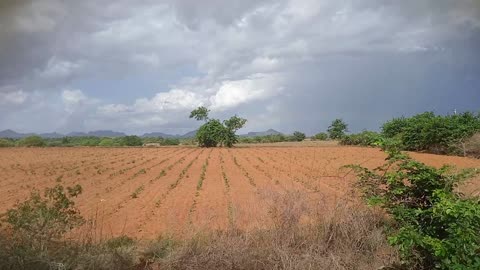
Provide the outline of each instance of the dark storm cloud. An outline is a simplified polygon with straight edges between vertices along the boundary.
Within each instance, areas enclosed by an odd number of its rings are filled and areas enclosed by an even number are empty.
[[[250,119],[246,129],[264,129],[272,127],[288,132],[298,129],[311,133],[324,129],[332,118],[341,117],[350,122],[352,130],[373,129],[389,117],[429,110],[445,113],[454,110],[477,110],[480,105],[479,89],[480,5],[475,0],[337,1],[296,0],[270,1],[193,1],[189,0],[141,1],[18,1],[8,0],[0,2],[0,129],[11,128],[27,131],[62,131],[100,129],[107,128],[136,133],[147,131],[165,130],[182,132],[197,125],[185,118],[190,109],[201,104],[211,106],[213,115],[222,118],[236,112]],[[145,89],[145,81],[163,81],[160,89]],[[128,79],[128,85],[119,83]]]

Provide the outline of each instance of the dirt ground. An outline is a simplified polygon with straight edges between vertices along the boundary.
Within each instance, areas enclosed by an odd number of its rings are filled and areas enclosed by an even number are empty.
[[[92,221],[86,225],[102,238],[126,234],[141,238],[153,238],[162,233],[185,233],[193,230],[225,228],[232,225],[245,230],[269,226],[268,212],[271,194],[295,189],[305,193],[311,203],[326,209],[340,200],[353,199],[351,184],[355,178],[340,167],[349,164],[358,164],[371,168],[381,165],[386,157],[378,148],[347,147],[312,142],[308,144],[247,145],[230,149],[204,149],[188,147],[146,148],[8,148],[0,149],[0,213],[4,212],[17,202],[27,198],[32,189],[42,190],[60,183],[67,186],[80,183],[85,191],[76,200],[77,205],[84,217]],[[411,153],[414,158],[431,165],[438,166],[449,164],[462,168],[480,168],[480,160],[467,158]],[[461,191],[479,196],[480,179],[476,178],[463,186]]]

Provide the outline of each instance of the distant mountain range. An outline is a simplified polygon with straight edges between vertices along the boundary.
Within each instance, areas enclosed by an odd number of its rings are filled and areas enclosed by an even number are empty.
[[[277,131],[273,129],[268,129],[268,130],[260,132],[250,132],[246,134],[240,135],[242,137],[253,137],[260,136],[277,135],[282,135],[282,133]]]
[[[67,134],[62,134],[54,132],[52,133],[43,133],[39,134],[31,133],[19,133],[9,129],[8,130],[0,131],[0,138],[7,138],[18,139],[30,136],[37,135],[44,138],[60,138],[68,136],[69,137],[84,137],[88,136],[103,137],[117,137],[128,136],[125,133],[108,130],[102,130],[87,132],[71,132]],[[152,137],[175,138],[193,138],[196,134],[197,130],[194,130],[182,135],[178,134],[174,135],[160,132],[145,133],[140,137]],[[272,129],[268,129],[270,130],[259,132],[250,132],[239,136],[243,137],[250,137],[272,135],[278,135],[282,133]]]

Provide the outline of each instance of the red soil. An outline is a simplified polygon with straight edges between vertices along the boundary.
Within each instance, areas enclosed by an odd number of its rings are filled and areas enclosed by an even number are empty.
[[[85,192],[76,199],[77,206],[85,218],[95,221],[87,227],[95,232],[96,237],[107,237],[126,234],[144,238],[155,238],[161,233],[183,234],[201,229],[220,229],[232,226],[247,230],[269,226],[269,203],[272,193],[282,193],[288,190],[298,190],[307,194],[311,203],[332,206],[340,199],[351,198],[351,184],[355,177],[340,168],[345,164],[358,164],[371,168],[384,164],[385,154],[379,150],[372,148],[328,146],[324,147],[261,147],[222,149],[172,148],[0,148],[0,213],[4,212],[17,202],[25,199],[33,189],[41,190],[59,183],[66,185],[81,184]],[[411,153],[412,157],[433,166],[454,165],[460,168],[480,168],[480,160],[465,158],[415,153]],[[477,177],[460,188],[464,192],[479,196],[480,178]],[[208,161],[201,189],[199,183],[203,167]]]

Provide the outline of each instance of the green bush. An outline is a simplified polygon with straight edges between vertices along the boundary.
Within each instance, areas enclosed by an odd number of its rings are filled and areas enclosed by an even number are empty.
[[[177,138],[166,138],[159,143],[162,145],[178,145],[180,144],[180,140]]]
[[[3,147],[12,147],[14,146],[14,142],[8,139],[6,139],[0,138],[0,148]]]
[[[351,145],[372,146],[378,146],[382,138],[380,134],[376,132],[370,131],[363,131],[363,132],[356,134],[346,135],[340,139],[340,144],[345,145]]]
[[[29,147],[42,147],[46,145],[46,143],[44,139],[39,136],[29,136],[19,140],[17,143],[18,146]]]
[[[225,135],[225,128],[219,120],[215,119],[211,119],[206,123],[199,128],[196,135],[196,139],[198,140],[199,146],[204,147],[215,147],[222,142]]]
[[[105,147],[111,147],[115,145],[115,141],[111,138],[103,138],[98,144],[98,146]]]
[[[385,123],[382,127],[382,134],[387,138],[399,138],[406,150],[419,151],[427,151],[436,153],[461,154],[461,149],[458,145],[467,140],[480,130],[480,115],[474,115],[473,113],[467,112],[462,114],[442,116],[436,115],[432,112],[427,112],[408,118],[396,118]]]
[[[274,134],[270,135],[261,136],[249,137],[243,137],[238,140],[242,143],[268,143],[283,142],[288,141],[289,138],[282,134]]]
[[[312,137],[312,139],[322,141],[328,140],[328,134],[324,132],[321,132],[317,134]]]
[[[297,131],[296,130],[293,134],[293,137],[295,141],[301,141],[305,140],[306,136],[304,133]]]
[[[120,144],[123,146],[142,146],[143,144],[143,142],[141,138],[137,136],[125,136],[120,139]]]
[[[467,198],[456,192],[455,188],[459,182],[472,176],[477,171],[471,170],[466,170],[454,174],[449,166],[437,169],[416,161],[406,155],[391,149],[386,164],[376,169],[371,170],[357,166],[348,166],[355,169],[359,178],[358,185],[362,191],[364,196],[370,204],[382,206],[393,218],[394,222],[389,229],[390,234],[389,242],[398,248],[401,255],[409,268],[416,269],[480,269],[480,204],[478,198]]]
[[[0,269],[45,269],[51,262],[52,254],[56,253],[58,248],[57,244],[66,232],[82,224],[84,221],[75,207],[72,198],[77,197],[82,191],[81,186],[67,187],[66,191],[63,186],[58,185],[54,187],[45,189],[43,197],[37,190],[32,192],[30,198],[21,203],[17,203],[14,208],[8,210],[1,220],[1,222],[6,224],[11,232],[11,239],[2,243],[3,255],[7,258],[0,258]]]

